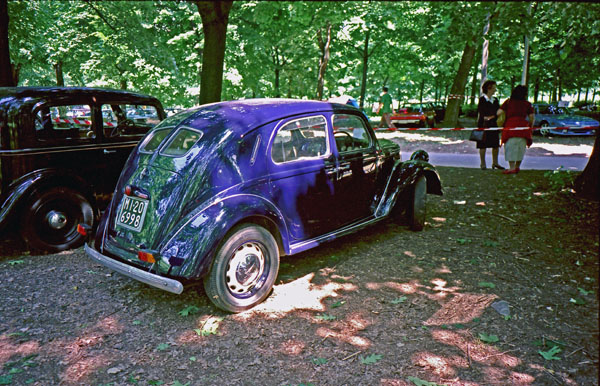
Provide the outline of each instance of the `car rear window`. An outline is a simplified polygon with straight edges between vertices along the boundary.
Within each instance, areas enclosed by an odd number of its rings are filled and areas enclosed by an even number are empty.
[[[159,146],[165,138],[171,131],[174,127],[167,127],[157,130],[153,131],[144,141],[140,148],[140,152],[147,153],[153,153]]]
[[[172,156],[176,157],[183,156],[201,139],[203,133],[201,131],[189,128],[180,128],[174,136],[170,140],[166,147],[162,149],[160,153],[161,155]]]

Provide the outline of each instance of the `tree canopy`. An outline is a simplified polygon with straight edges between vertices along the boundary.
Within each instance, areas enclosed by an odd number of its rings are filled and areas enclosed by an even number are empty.
[[[468,96],[472,84],[479,84],[483,27],[490,14],[488,78],[498,81],[500,98],[506,97],[521,78],[524,36],[529,35],[531,52],[529,71],[530,97],[559,99],[563,95],[589,91],[590,100],[600,87],[600,4],[594,3],[536,2],[529,15],[527,2],[392,2],[367,1],[237,1],[231,6],[227,28],[221,95],[221,99],[261,97],[325,98],[342,94],[352,95],[366,105],[376,100],[384,84],[397,101],[445,99],[451,93],[466,46],[471,45],[475,51],[466,71],[467,79],[459,81],[454,93]],[[203,66],[214,66],[204,58],[205,36],[199,3],[209,2],[164,1],[142,2],[118,1],[68,1],[14,0],[7,3],[11,72],[18,86],[41,85],[93,86],[133,90],[157,96],[167,106],[189,107],[198,104],[201,91],[200,74]]]

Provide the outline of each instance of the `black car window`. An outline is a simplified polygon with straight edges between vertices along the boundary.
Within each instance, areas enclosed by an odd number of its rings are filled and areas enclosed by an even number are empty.
[[[364,149],[368,148],[372,145],[372,140],[361,118],[355,115],[349,114],[335,114],[333,117],[333,125],[336,144],[337,147],[340,152]]]
[[[326,119],[322,116],[317,116],[298,119],[287,123],[279,129],[272,143],[271,154],[272,160],[276,163],[281,163],[293,161],[304,158],[316,158],[324,156],[329,153],[328,146],[326,124]]]
[[[166,137],[174,128],[172,127],[164,127],[166,128],[156,129],[146,137],[140,147],[140,152],[145,153],[153,153],[159,146]]]
[[[88,140],[95,137],[95,133],[92,130],[92,124],[91,109],[89,105],[43,105],[34,112],[34,123],[36,139],[41,142],[45,142],[68,139],[76,141],[81,140]]]
[[[114,103],[102,104],[101,110],[102,114],[104,136],[108,138],[113,137],[139,137],[147,133],[148,130],[158,124],[160,120],[158,112],[155,106],[147,105],[138,105]]]
[[[160,152],[161,155],[172,156],[177,157],[184,156],[201,138],[203,134],[201,131],[189,128],[183,127],[178,129],[177,133],[169,140],[169,142]]]

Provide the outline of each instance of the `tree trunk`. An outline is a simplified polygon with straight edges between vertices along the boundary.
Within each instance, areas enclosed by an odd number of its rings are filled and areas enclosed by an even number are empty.
[[[221,97],[226,38],[228,19],[233,1],[231,0],[216,1],[195,1],[202,20],[204,39],[204,46],[202,58],[202,66],[200,90],[200,104],[203,104],[220,101]]]
[[[540,82],[539,77],[537,77],[535,78],[534,87],[534,103],[537,103],[538,99],[538,95],[540,90]],[[542,97],[543,99],[543,94]]]
[[[56,85],[60,87],[64,87],[64,77],[62,67],[62,61],[60,60],[58,61],[53,66],[55,71],[56,77]]]
[[[600,193],[598,184],[599,184],[598,176],[600,173],[599,163],[600,141],[600,133],[596,129],[596,136],[593,149],[589,160],[583,172],[575,179],[574,184],[576,194],[580,197],[596,201],[598,201]]]
[[[18,63],[16,66],[13,64],[11,64],[11,70],[13,82],[14,86],[17,86],[19,83],[20,71],[22,67],[22,63]]]
[[[474,37],[466,43],[458,70],[451,88],[450,95],[448,102],[442,127],[456,127],[458,120],[460,106],[464,100],[465,89],[468,78],[469,72],[475,53],[475,47],[476,39]]]
[[[280,98],[281,97],[280,88],[280,68],[277,66],[275,69],[275,96],[276,98]]]
[[[361,111],[364,107],[364,102],[366,91],[368,64],[369,53],[368,50],[370,34],[370,30],[367,28],[365,39],[362,60],[363,58],[363,63],[362,80],[361,85],[360,106]]]
[[[14,78],[10,59],[9,38],[8,33],[9,21],[7,0],[0,0],[0,87],[10,87],[16,85]]]
[[[419,97],[420,103],[423,103],[423,98],[425,82],[425,79],[422,79],[420,86],[420,99]]]
[[[330,58],[331,29],[332,28],[331,23],[327,20],[326,31],[326,35],[324,40],[322,34],[322,29],[319,29],[317,34],[318,42],[319,47],[321,51],[321,54],[319,62],[319,69],[317,91],[317,99],[322,101],[323,97],[324,79],[327,65]]]

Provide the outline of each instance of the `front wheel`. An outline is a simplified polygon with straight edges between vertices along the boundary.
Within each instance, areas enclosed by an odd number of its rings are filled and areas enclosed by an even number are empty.
[[[409,202],[408,212],[410,224],[410,228],[415,231],[420,231],[424,228],[426,213],[426,202],[427,188],[426,179],[424,176],[420,176],[414,185],[411,194],[411,199]]]
[[[20,232],[23,239],[29,246],[35,249],[52,252],[58,252],[77,247],[83,244],[85,238],[77,232],[77,224],[82,223],[93,225],[93,208],[87,199],[77,191],[64,187],[55,187],[34,195],[27,203]]]
[[[209,298],[217,307],[230,312],[239,312],[249,309],[262,302],[269,294],[276,279],[279,266],[279,252],[277,244],[273,236],[263,227],[248,224],[235,229],[226,239],[218,250],[210,272],[204,280],[204,288]]]

